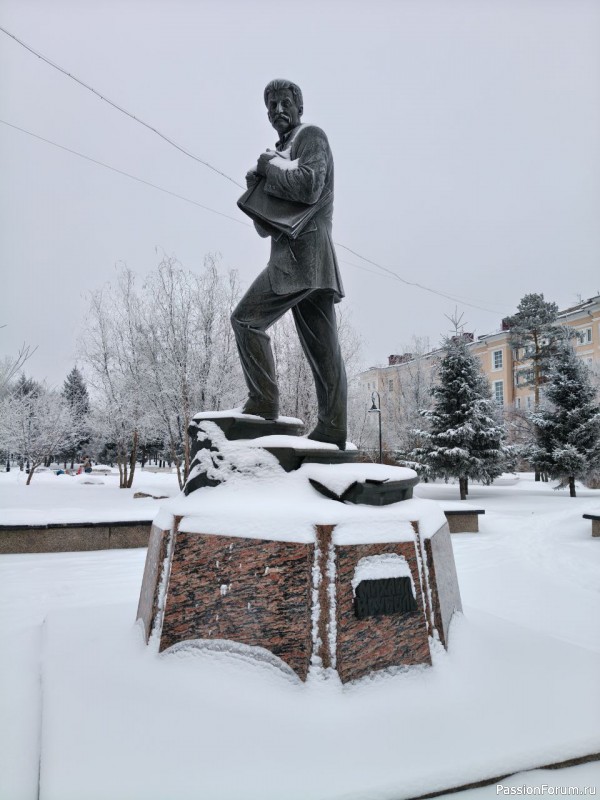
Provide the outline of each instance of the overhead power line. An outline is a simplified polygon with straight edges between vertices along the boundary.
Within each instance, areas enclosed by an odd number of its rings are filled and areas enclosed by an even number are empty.
[[[169,144],[184,154],[218,174],[234,184],[240,188],[245,189],[245,187],[240,184],[228,175],[211,164],[195,155],[153,126],[138,117],[113,101],[82,80],[34,49],[2,26],[0,26],[0,31],[8,36],[28,51],[49,65],[80,85],[117,110],[145,127],[157,135]]]
[[[214,209],[189,198],[120,169],[41,136],[21,127],[0,119],[0,123],[31,137],[135,181],[194,205],[205,210],[248,228],[252,227],[251,224]],[[333,242],[337,247],[341,247],[367,263],[384,272],[382,273],[347,261],[343,262],[357,269],[382,277],[386,277],[397,280],[406,285],[412,286],[464,305],[493,314],[500,313],[465,300],[428,287],[418,283],[409,281],[403,278],[396,272],[362,255],[356,251],[339,242]]]
[[[428,292],[467,306],[493,314],[498,314],[500,312],[474,304],[465,300],[426,286],[417,282],[410,281],[402,277],[394,271],[381,265],[374,261],[365,257],[343,244],[338,242],[333,242],[337,247],[341,247],[367,263],[371,264],[406,285],[416,287]]]
[[[124,176],[145,185],[199,207],[205,210],[223,217],[246,227],[252,227],[248,223],[207,206],[199,203],[196,201],[169,190],[103,162],[45,138],[39,135],[1,119],[0,123],[12,128],[55,147]]]
[[[138,118],[132,113],[117,104],[86,83],[27,44],[5,28],[0,25],[0,30],[28,51],[49,65],[88,90],[122,113],[149,129],[175,148],[228,180],[240,188],[246,188],[229,176],[206,161],[193,154],[151,125]],[[395,271],[385,267],[336,241],[336,246],[341,247],[364,261],[376,267],[405,285],[416,287],[428,292],[492,314],[500,313],[429,287],[403,278]],[[129,174],[58,144],[45,139],[15,126],[11,126],[41,140],[131,178],[137,181],[174,196],[239,223],[240,221],[229,216],[158,186],[135,176]],[[351,265],[359,268],[358,265]],[[373,271],[362,268],[366,271]]]
[[[2,26],[0,30],[28,51],[49,65],[94,94],[117,110],[150,130],[176,149],[225,178],[241,189],[246,189],[227,174],[192,153],[153,126],[147,123],[105,96],[91,86],[39,52]],[[499,312],[471,303],[465,300],[415,282],[403,278],[393,270],[385,267],[336,241],[336,246],[341,247],[367,263],[374,266],[406,285],[415,287],[450,300],[490,313],[495,314]],[[174,196],[239,223],[241,221],[170,191],[104,163],[96,160],[13,125],[3,123],[55,146],[126,176],[132,179]]]

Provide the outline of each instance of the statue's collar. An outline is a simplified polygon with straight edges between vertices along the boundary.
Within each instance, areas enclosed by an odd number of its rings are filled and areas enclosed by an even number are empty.
[[[285,150],[289,148],[298,133],[306,125],[302,123],[289,131],[280,138],[276,144],[276,150],[279,151]]]

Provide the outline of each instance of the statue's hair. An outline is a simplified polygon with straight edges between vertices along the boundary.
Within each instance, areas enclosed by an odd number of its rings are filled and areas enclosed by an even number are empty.
[[[291,91],[295,102],[301,113],[303,110],[303,99],[301,90],[298,85],[290,81],[282,79],[276,79],[269,82],[264,91],[264,102],[268,107],[268,96],[272,91],[287,90]]]

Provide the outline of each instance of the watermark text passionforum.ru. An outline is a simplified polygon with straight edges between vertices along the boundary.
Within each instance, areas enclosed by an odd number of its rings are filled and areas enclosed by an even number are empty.
[[[586,787],[576,787],[572,786],[568,787],[545,784],[535,787],[523,785],[519,786],[506,786],[502,784],[497,784],[496,789],[497,795],[516,796],[540,796],[544,795],[557,796],[596,796],[596,787],[592,786]]]

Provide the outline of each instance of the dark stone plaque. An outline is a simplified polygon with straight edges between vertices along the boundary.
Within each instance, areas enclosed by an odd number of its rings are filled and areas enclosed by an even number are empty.
[[[368,617],[405,613],[413,613],[417,611],[417,605],[412,590],[411,582],[409,577],[381,579],[361,581],[356,588],[355,599],[355,614],[358,619],[364,619]]]
[[[354,481],[340,496],[315,479],[309,477],[309,482],[315,489],[328,498],[343,502],[380,506],[407,500],[413,498],[413,487],[419,482],[420,478],[416,477],[395,481],[367,479],[363,481]],[[307,463],[314,459],[307,459]]]

